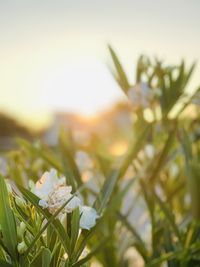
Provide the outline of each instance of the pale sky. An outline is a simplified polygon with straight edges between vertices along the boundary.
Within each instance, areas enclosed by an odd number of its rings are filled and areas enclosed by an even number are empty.
[[[110,0],[36,0],[32,1],[24,0],[0,0],[0,110],[8,112],[12,115],[34,126],[48,120],[48,115],[57,110],[64,111],[77,111],[83,114],[93,114],[101,110],[117,100],[124,97],[108,71],[107,64],[111,62],[107,48],[107,43],[111,44],[117,52],[123,63],[131,80],[134,82],[134,71],[136,60],[142,52],[150,56],[158,55],[168,63],[176,63],[184,57],[189,63],[200,58],[200,0],[170,0],[166,1],[158,0],[122,1]],[[200,68],[198,67],[195,74],[194,83],[200,84]]]

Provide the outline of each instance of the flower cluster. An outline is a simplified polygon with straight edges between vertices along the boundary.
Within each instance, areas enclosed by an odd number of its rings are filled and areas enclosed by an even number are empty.
[[[149,88],[148,84],[144,82],[140,82],[142,83],[137,83],[135,86],[131,87],[128,91],[128,97],[135,109],[144,108],[149,108],[153,102],[154,101],[154,97],[160,97],[161,93],[161,91],[159,88],[155,88],[153,89]]]
[[[49,172],[45,172],[32,188],[33,193],[40,198],[39,205],[43,208],[48,208],[49,212],[53,214],[60,208],[68,201],[68,202],[62,210],[62,214],[70,213],[79,206],[80,214],[81,214],[80,221],[80,228],[88,230],[94,226],[98,217],[99,217],[95,209],[88,206],[82,205],[80,198],[76,196],[71,193],[72,187],[66,185],[66,177],[57,177],[57,172],[55,169],[51,169]]]
[[[141,107],[145,108],[149,107],[151,100],[152,102],[153,96],[152,92],[150,89],[147,84],[142,82],[143,83],[137,84],[133,87],[130,88],[128,92],[128,96],[131,102],[136,109]]]

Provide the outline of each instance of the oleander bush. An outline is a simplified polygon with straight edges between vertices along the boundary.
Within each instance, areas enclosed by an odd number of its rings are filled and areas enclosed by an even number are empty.
[[[119,86],[127,97],[127,101],[130,123],[125,135],[118,135],[119,129],[112,125],[108,135],[99,131],[94,135],[90,135],[85,143],[76,142],[72,132],[61,130],[57,146],[49,146],[41,140],[30,142],[18,139],[18,148],[3,154],[0,179],[0,267],[67,267],[90,266],[120,267],[143,266],[200,267],[200,116],[199,106],[200,102],[200,88],[194,88],[193,93],[190,92],[188,85],[194,70],[195,64],[187,68],[184,60],[178,65],[169,66],[159,60],[142,56],[138,59],[135,78],[135,84],[131,84],[114,50],[109,47],[113,65],[111,71]],[[112,154],[108,148],[114,143],[117,148],[119,136],[127,146],[122,154]]]

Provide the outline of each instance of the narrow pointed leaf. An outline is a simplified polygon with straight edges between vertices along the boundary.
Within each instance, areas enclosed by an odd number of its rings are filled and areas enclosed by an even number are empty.
[[[9,197],[6,184],[4,179],[2,175],[0,175],[0,223],[3,236],[3,241],[7,249],[13,260],[16,260],[18,256],[17,249],[17,237],[16,224],[13,212],[10,206],[9,199]]]
[[[116,54],[112,48],[111,46],[108,46],[110,53],[116,69],[117,75],[118,73],[117,78],[117,80],[119,84],[125,93],[127,93],[127,92],[130,87],[127,76],[126,75],[120,62]]]
[[[49,267],[50,266],[51,258],[51,252],[48,248],[44,248],[42,252],[42,267]]]

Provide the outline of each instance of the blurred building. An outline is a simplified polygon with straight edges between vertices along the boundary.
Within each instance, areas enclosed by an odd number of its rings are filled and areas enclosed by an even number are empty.
[[[125,103],[121,103],[116,105],[110,109],[102,113],[97,116],[90,118],[84,117],[71,113],[64,113],[60,112],[55,114],[52,125],[47,129],[43,136],[46,143],[50,145],[56,145],[58,141],[60,128],[66,131],[70,131],[73,135],[74,139],[79,143],[84,142],[92,135],[95,135],[103,137],[115,131],[123,130],[126,131],[130,129],[132,122],[130,107]]]

